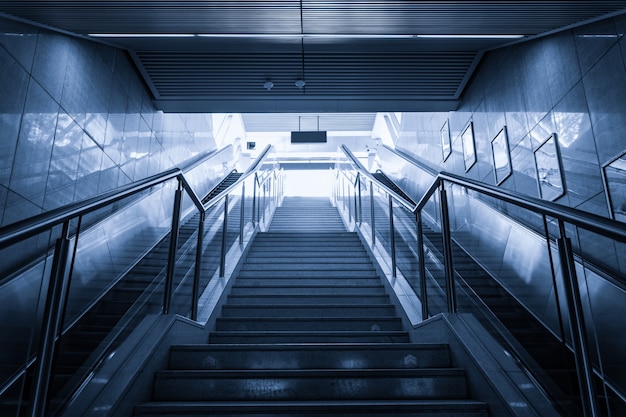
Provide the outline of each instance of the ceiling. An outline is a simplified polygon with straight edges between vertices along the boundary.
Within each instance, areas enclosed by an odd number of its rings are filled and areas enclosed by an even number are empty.
[[[273,1],[190,1],[136,0],[66,1],[0,0],[0,13],[43,26],[96,39],[128,50],[153,94],[156,106],[167,112],[236,112],[241,113],[308,112],[446,111],[455,109],[466,85],[484,52],[520,40],[498,37],[502,35],[522,35],[529,39],[621,12],[626,8],[626,1],[496,1],[420,1],[416,0],[358,1],[277,0]],[[306,81],[301,89],[294,83],[298,80]],[[466,35],[482,35],[468,39]]]

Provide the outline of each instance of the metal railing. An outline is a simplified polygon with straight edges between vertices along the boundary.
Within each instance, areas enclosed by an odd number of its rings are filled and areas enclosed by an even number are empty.
[[[31,306],[34,316],[23,320],[41,318],[41,324],[29,322],[33,347],[22,353],[23,365],[12,363],[13,369],[8,379],[0,381],[0,414],[37,416],[52,415],[75,392],[64,387],[51,392],[53,380],[58,374],[54,364],[64,347],[65,337],[89,314],[88,307],[94,307],[116,285],[123,282],[123,278],[140,266],[145,255],[155,248],[167,246],[167,260],[158,264],[151,280],[142,285],[145,305],[145,314],[178,312],[196,319],[202,280],[206,281],[207,271],[202,268],[207,252],[213,249],[204,239],[211,236],[218,245],[217,237],[221,232],[219,274],[224,275],[226,246],[234,240],[229,238],[228,211],[234,207],[233,200],[238,200],[240,207],[239,244],[243,242],[244,227],[249,224],[251,228],[262,227],[266,216],[275,206],[282,190],[282,182],[275,163],[267,167],[264,163],[272,145],[265,148],[236,182],[205,203],[192,184],[189,173],[195,170],[192,176],[203,175],[203,165],[212,160],[219,151],[197,159],[183,170],[176,168],[80,202],[68,205],[0,229],[0,251],[14,252],[34,239],[54,239],[54,246],[41,256],[41,266],[32,267],[37,275],[40,289],[37,297],[45,300],[41,307]],[[104,262],[93,258],[93,246],[108,242],[99,236],[88,236],[92,229],[81,228],[81,220],[102,210],[113,213],[109,223],[140,221],[150,215],[160,219],[150,226],[157,231],[144,239],[142,230],[122,242],[118,257],[133,258],[110,266],[110,275],[98,270],[97,264]],[[108,352],[121,342],[120,338],[129,328],[120,329],[120,323],[130,323],[130,319],[113,323],[109,329],[103,323],[93,323],[102,331],[112,331],[99,345],[99,353],[91,353],[90,364],[80,364],[80,375],[71,376],[75,389]],[[180,242],[181,220],[198,217],[197,230],[184,242]],[[80,280],[98,281],[102,274],[108,281],[88,290],[98,293],[85,295],[85,288],[78,287]],[[136,324],[139,301],[135,300],[122,316],[133,316]],[[124,252],[125,247],[132,248],[134,242],[142,242],[137,254]],[[123,209],[109,210],[112,204],[131,205],[127,214]],[[246,211],[246,200],[251,200],[257,214]],[[159,215],[172,216],[167,228]],[[16,273],[2,281],[6,284],[21,276]],[[250,183],[254,194],[246,193],[246,183]],[[263,200],[257,199],[257,189],[263,190]],[[162,291],[161,302],[155,301],[155,295]],[[110,249],[105,248],[107,257],[114,256]],[[189,269],[191,256],[193,260],[193,273]],[[96,222],[95,229],[108,222]],[[222,202],[224,206],[223,213],[218,206]],[[191,285],[191,295],[185,290]],[[271,188],[271,198],[266,195]]]
[[[346,157],[336,165],[341,174],[336,175],[337,180],[350,184],[347,192],[342,192],[344,185],[336,187],[335,198],[338,202],[344,202],[344,208],[355,213],[360,201],[353,206],[345,203],[348,195],[353,192],[355,198],[361,199],[361,189],[370,189],[372,243],[376,243],[376,231],[374,209],[374,188],[379,189],[388,201],[387,218],[391,229],[387,241],[394,277],[396,272],[396,235],[399,231],[394,229],[394,204],[401,207],[407,213],[414,216],[413,235],[416,239],[412,250],[419,263],[414,287],[422,303],[423,320],[436,312],[429,308],[429,295],[433,296],[432,287],[438,286],[444,292],[446,311],[452,313],[457,312],[460,305],[457,293],[460,290],[476,298],[480,298],[455,269],[455,248],[463,234],[458,231],[468,226],[458,219],[461,205],[467,210],[468,203],[463,199],[474,198],[470,194],[493,199],[503,205],[511,205],[539,216],[543,219],[545,255],[549,262],[555,308],[561,327],[569,327],[561,330],[548,329],[573,355],[578,389],[570,395],[581,398],[572,400],[585,417],[614,414],[619,415],[625,404],[623,381],[619,379],[624,370],[618,367],[609,369],[606,357],[611,348],[598,334],[603,333],[597,319],[590,315],[597,303],[581,295],[581,288],[588,288],[590,278],[580,281],[578,274],[587,271],[587,263],[572,249],[571,236],[583,230],[616,242],[619,260],[619,249],[626,240],[626,228],[622,223],[596,215],[485,184],[449,173],[439,173],[417,203],[409,201],[376,179],[344,145],[341,149]],[[439,229],[442,244],[440,249],[426,243],[424,215]],[[430,264],[441,268],[442,278],[438,283],[426,265],[430,258],[435,260]],[[531,317],[542,323],[548,320],[533,310]],[[548,223],[555,225],[558,235],[551,239]],[[466,302],[465,297],[461,307],[465,311],[474,301]],[[525,300],[511,289],[512,299]],[[598,379],[602,382],[599,386],[602,393],[596,392]],[[441,251],[438,258],[433,253]],[[621,286],[621,291],[626,291],[626,286]],[[435,284],[428,284],[428,277]],[[450,210],[455,210],[452,218]],[[485,302],[479,301],[482,308]],[[566,403],[563,409],[569,409]]]

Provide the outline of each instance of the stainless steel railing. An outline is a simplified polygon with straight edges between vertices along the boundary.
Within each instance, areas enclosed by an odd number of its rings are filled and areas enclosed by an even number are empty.
[[[93,246],[104,242],[97,236],[92,236],[81,246],[89,232],[81,229],[81,219],[115,205],[130,202],[135,204],[157,192],[158,196],[139,212],[131,215],[139,222],[145,216],[170,216],[170,227],[164,228],[162,219],[156,223],[157,233],[151,235],[140,252],[147,253],[169,232],[167,258],[163,269],[151,283],[146,284],[146,291],[162,290],[161,313],[180,312],[178,305],[182,302],[191,319],[197,318],[203,259],[207,245],[204,239],[221,230],[220,274],[224,274],[226,246],[229,242],[228,210],[234,200],[239,200],[241,210],[239,232],[241,242],[245,224],[252,228],[261,226],[263,222],[247,210],[246,200],[251,200],[256,212],[264,219],[275,206],[282,190],[282,182],[276,164],[265,164],[272,146],[268,146],[259,155],[254,162],[235,183],[204,204],[205,191],[194,187],[191,183],[198,183],[197,177],[203,175],[203,167],[222,152],[214,152],[197,159],[182,169],[176,168],[80,202],[68,205],[0,229],[0,250],[3,254],[14,253],[30,241],[45,236],[56,237],[54,247],[42,256],[41,267],[36,267],[41,290],[37,297],[45,300],[39,315],[43,320],[40,325],[27,313],[28,329],[36,346],[17,353],[23,359],[22,366],[16,363],[15,357],[4,356],[11,361],[10,372],[0,380],[0,398],[4,397],[1,403],[18,405],[3,412],[35,416],[47,415],[53,401],[57,409],[64,398],[53,398],[57,393],[51,394],[51,384],[56,375],[52,360],[63,347],[63,339],[68,332],[67,326],[76,324],[86,313],[84,305],[91,306],[118,280],[140,262],[132,259],[118,265],[112,264],[108,275],[97,270],[98,260],[93,258]],[[182,217],[187,218],[195,211],[198,217],[195,247],[191,244],[185,244],[184,253],[178,254],[182,247],[178,243]],[[85,298],[75,289],[85,279],[101,280],[100,275],[107,280],[94,290],[97,294]],[[194,254],[193,274],[178,270],[181,261],[189,252]],[[10,289],[11,280],[20,277],[14,274],[1,280],[5,289]],[[113,223],[126,221],[123,210],[117,209]],[[192,288],[191,295],[187,295],[182,289],[190,280]],[[254,195],[247,194],[245,184],[251,182]],[[119,335],[125,332],[114,325],[111,332]],[[263,191],[264,199],[257,198],[257,188]],[[80,371],[86,376],[89,372],[82,363]],[[98,357],[105,358],[107,353],[103,350]],[[223,215],[217,208],[224,203]],[[211,217],[211,224],[207,227],[207,217]],[[35,305],[29,311],[37,311],[39,307]],[[19,393],[27,387],[26,396]],[[21,388],[13,389],[14,384],[20,384]],[[126,256],[122,247],[120,257]],[[174,187],[173,197],[168,191]],[[100,358],[90,364],[96,366]],[[133,259],[142,257],[133,253]],[[111,257],[109,248],[105,256]],[[266,195],[271,188],[271,198]],[[178,304],[173,304],[174,294]],[[78,294],[81,302],[75,302]],[[234,195],[240,191],[242,196]]]
[[[421,299],[423,319],[429,316],[429,293],[426,276],[432,273],[425,268],[428,258],[433,256],[434,249],[425,244],[424,218],[426,207],[430,206],[427,216],[432,224],[435,216],[442,242],[440,262],[444,279],[441,286],[445,289],[446,311],[453,313],[458,311],[457,289],[462,288],[460,275],[456,272],[453,247],[462,234],[460,230],[467,227],[459,217],[460,207],[466,209],[468,193],[495,200],[501,204],[511,205],[543,218],[545,229],[544,244],[551,271],[552,293],[556,292],[556,308],[562,328],[569,325],[569,329],[562,329],[558,338],[573,352],[576,376],[580,390],[572,396],[580,396],[579,405],[585,416],[598,416],[612,406],[606,398],[608,394],[599,396],[594,385],[598,377],[603,383],[605,392],[611,391],[611,396],[623,402],[626,385],[620,385],[618,364],[609,370],[605,353],[610,351],[609,342],[603,340],[596,342],[604,328],[589,312],[600,307],[586,293],[584,301],[580,290],[592,284],[584,276],[581,282],[578,276],[587,263],[572,248],[571,239],[573,227],[622,244],[626,241],[626,229],[623,224],[600,216],[534,198],[447,173],[433,174],[433,181],[416,203],[407,200],[379,181],[363,166],[347,147],[342,146],[341,150],[346,157],[336,165],[344,174],[336,176],[354,179],[352,187],[355,196],[359,195],[362,188],[370,190],[372,240],[375,244],[375,233],[373,193],[375,186],[389,200],[386,216],[391,228],[387,239],[394,275],[396,271],[396,232],[394,228],[394,203],[415,217],[414,229],[416,234],[415,253],[419,263],[418,272],[419,287],[415,288]],[[552,239],[548,230],[548,220],[557,227],[558,235]],[[540,313],[533,310],[532,314],[545,322]],[[622,285],[621,290],[625,294],[626,287]],[[344,192],[338,200],[346,198]],[[521,297],[510,290],[514,297]],[[588,335],[589,328],[594,334]],[[549,329],[555,333],[559,330]]]

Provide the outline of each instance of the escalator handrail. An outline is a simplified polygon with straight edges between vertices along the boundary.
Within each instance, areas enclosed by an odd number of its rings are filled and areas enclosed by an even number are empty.
[[[381,188],[388,194],[390,195],[405,208],[412,212],[416,212],[416,206],[412,204],[395,191],[380,181],[371,174],[360,162],[347,147],[348,146],[342,144],[340,148],[352,163],[352,165],[356,168],[357,172],[366,177],[371,181]]]
[[[149,188],[166,182],[175,178],[179,179],[196,206],[202,205],[195,192],[184,176],[184,172],[189,170],[223,152],[225,148],[220,150],[209,152],[197,158],[182,169],[177,167],[132,183],[114,189],[86,199],[57,208],[6,226],[0,229],[0,249],[48,230],[57,225],[86,214],[143,191]]]
[[[160,174],[149,177],[81,201],[69,204],[43,213],[15,223],[0,229],[0,248],[3,248],[16,242],[33,236],[64,222],[83,215],[130,196],[138,193],[146,189],[170,180],[179,176],[183,172],[178,168],[174,168]]]
[[[267,145],[264,149],[259,155],[253,164],[232,184],[214,197],[210,199],[207,203],[203,205],[203,209],[205,212],[207,211],[223,199],[225,196],[230,194],[237,187],[250,176],[254,173],[255,175],[262,165],[262,162],[266,159],[270,152],[272,145]],[[207,193],[201,201],[211,193]]]
[[[626,243],[626,228],[624,224],[618,221],[587,212],[530,196],[514,191],[501,188],[447,172],[439,172],[432,184],[415,207],[414,213],[421,210],[436,191],[446,182],[458,185],[504,202],[512,204],[545,216],[552,217],[602,235],[621,241]],[[417,161],[411,161],[417,166],[422,168],[422,164]]]
[[[626,242],[626,227],[621,222],[577,209],[523,194],[515,191],[507,190],[447,172],[438,172],[432,184],[414,207],[405,206],[415,213],[422,210],[433,195],[446,182],[461,186],[501,201],[515,205],[522,208],[578,226],[590,231],[619,241]],[[423,164],[387,146],[383,146],[389,151],[399,156],[421,169],[431,174],[435,175],[434,171]],[[371,178],[371,175],[343,144],[342,147],[361,173]],[[387,188],[383,186],[388,193],[392,193],[402,203],[404,200]]]

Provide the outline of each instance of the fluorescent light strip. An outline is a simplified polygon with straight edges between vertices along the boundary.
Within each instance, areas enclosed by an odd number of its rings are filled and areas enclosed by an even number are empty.
[[[271,39],[416,39],[420,38],[429,39],[516,39],[524,37],[524,35],[421,35],[397,34],[255,34],[153,34],[124,34],[114,33],[110,34],[102,33],[93,33],[88,36],[100,38],[191,38],[195,37],[202,38],[240,38],[244,39],[248,38]]]

